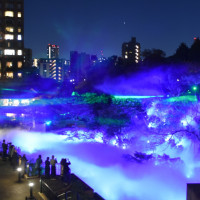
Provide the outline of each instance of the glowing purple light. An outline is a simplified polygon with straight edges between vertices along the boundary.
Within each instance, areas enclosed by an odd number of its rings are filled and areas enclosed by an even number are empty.
[[[126,150],[122,150],[116,147],[95,143],[72,143],[68,141],[66,135],[56,135],[52,133],[39,133],[27,132],[20,130],[1,131],[0,137],[12,142],[18,146],[20,146],[22,151],[26,153],[32,153],[31,156],[37,157],[39,153],[42,153],[43,161],[47,156],[56,155],[58,161],[65,157],[69,157],[72,163],[71,169],[75,173],[92,187],[101,195],[106,199],[113,200],[117,200],[121,199],[126,200],[141,199],[156,200],[154,199],[165,200],[173,199],[180,200],[185,199],[186,191],[185,185],[189,177],[191,182],[198,182],[198,175],[194,175],[194,170],[197,166],[188,163],[180,164],[174,164],[173,169],[166,163],[162,165],[157,162],[148,161],[145,165],[127,161],[123,159],[123,154],[130,152]],[[183,152],[182,157],[183,155],[186,161],[192,161],[192,158],[187,156],[192,153],[188,142],[187,147],[187,151]],[[83,133],[80,130],[79,133]]]

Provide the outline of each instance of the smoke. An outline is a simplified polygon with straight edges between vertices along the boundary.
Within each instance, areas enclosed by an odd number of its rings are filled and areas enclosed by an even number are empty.
[[[143,71],[136,72],[131,75],[127,76],[121,76],[114,78],[108,78],[101,84],[96,86],[96,88],[106,93],[113,95],[136,95],[147,96],[166,95],[166,88],[168,84],[177,84],[177,80],[180,80],[181,76],[182,78],[186,72],[187,68],[188,67],[183,65],[181,66],[177,66],[173,65],[175,66],[162,66],[155,68]],[[176,87],[175,85],[173,86]]]
[[[105,199],[114,200],[164,200],[174,199],[179,200],[185,199],[186,193],[186,182],[198,182],[198,173],[197,171],[188,179],[183,168],[189,163],[195,165],[194,160],[189,159],[187,154],[182,154],[181,156],[185,157],[185,163],[177,166],[175,162],[173,166],[168,164],[160,165],[156,165],[151,161],[141,164],[128,161],[123,158],[124,154],[131,153],[127,150],[123,150],[113,146],[95,143],[80,143],[68,142],[65,135],[58,135],[51,133],[28,132],[20,129],[12,129],[8,130],[0,130],[0,140],[6,139],[7,142],[11,142],[15,145],[21,148],[22,153],[26,153],[29,158],[37,158],[40,153],[44,162],[47,156],[55,155],[60,163],[61,158],[69,158],[71,162],[71,170],[89,185]],[[188,151],[191,146],[187,143]],[[194,150],[190,149],[190,154],[192,154]]]

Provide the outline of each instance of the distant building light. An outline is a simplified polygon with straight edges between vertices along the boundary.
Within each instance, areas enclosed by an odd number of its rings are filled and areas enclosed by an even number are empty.
[[[19,67],[17,68],[22,68],[22,61],[18,61],[17,66]]]
[[[12,27],[7,27],[4,29],[8,32],[14,32],[14,28]]]
[[[13,78],[13,72],[6,72],[6,78]]]
[[[6,62],[6,67],[10,68],[14,65],[13,64],[12,62]]]
[[[12,11],[5,11],[5,17],[14,17],[14,12]]]
[[[21,100],[22,105],[23,104],[27,104],[27,106],[30,102],[30,100],[28,99],[25,99]]]
[[[22,55],[22,50],[17,50],[17,55]]]
[[[13,49],[5,49],[4,51],[4,55],[15,55],[15,50]]]
[[[18,35],[17,38],[17,40],[22,40],[22,35]]]
[[[14,35],[12,34],[5,34],[5,40],[14,40]]]
[[[17,15],[18,18],[21,18],[22,16],[21,12],[18,12]]]
[[[128,59],[128,57],[129,56],[125,55],[125,59]]]
[[[22,78],[22,73],[18,73],[18,78]]]
[[[14,113],[6,113],[6,116],[9,117],[15,117],[17,115]]]

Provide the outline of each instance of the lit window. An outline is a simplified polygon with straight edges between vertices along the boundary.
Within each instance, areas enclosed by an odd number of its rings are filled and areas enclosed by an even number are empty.
[[[17,66],[18,64],[18,68],[22,68],[22,61],[18,61]]]
[[[7,72],[6,74],[6,78],[13,78],[13,72]]]
[[[17,15],[17,17],[21,18],[22,16],[21,12],[18,12]]]
[[[7,32],[14,32],[14,28],[12,27],[7,27],[5,28]]]
[[[5,40],[13,40],[14,39],[14,35],[12,34],[5,34]]]
[[[5,11],[5,17],[14,17],[14,12],[12,11]]]
[[[125,52],[126,56],[128,53],[129,52]]]
[[[135,60],[136,63],[138,63],[138,60]]]
[[[13,101],[13,106],[19,106],[20,102],[20,101],[16,99],[16,100]]]
[[[21,33],[21,28],[18,28],[18,32]]]
[[[9,68],[11,68],[13,65],[13,63],[11,62],[6,62],[6,66]]]
[[[13,49],[5,49],[4,51],[4,55],[15,55],[15,50]]]
[[[17,40],[22,40],[22,35],[18,35],[17,38]]]
[[[17,50],[17,55],[22,55],[22,50]]]
[[[1,77],[1,72],[0,74],[0,79]]]
[[[21,78],[22,78],[22,73],[18,73],[18,77]]]
[[[128,59],[128,57],[129,56],[125,55],[125,59]]]

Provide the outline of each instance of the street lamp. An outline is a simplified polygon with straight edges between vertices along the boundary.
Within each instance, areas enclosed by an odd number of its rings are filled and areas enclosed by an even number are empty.
[[[34,183],[30,182],[29,184],[30,190],[30,199],[34,198],[33,197],[33,189]]]
[[[21,182],[21,174],[22,168],[20,166],[18,169],[17,167],[18,175],[18,182]]]
[[[42,193],[42,178],[40,176],[40,193]]]
[[[29,176],[29,170],[30,172],[29,164],[27,164],[27,170],[26,174],[27,172],[27,176]]]

